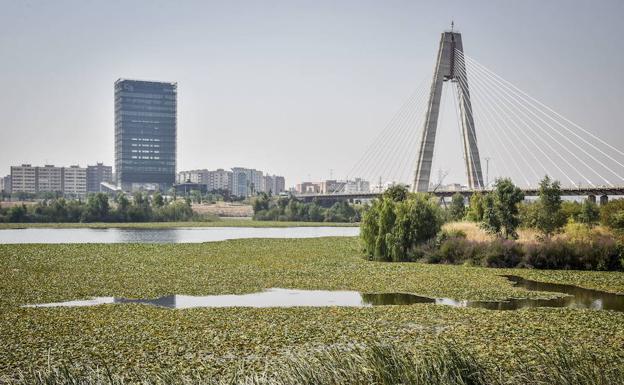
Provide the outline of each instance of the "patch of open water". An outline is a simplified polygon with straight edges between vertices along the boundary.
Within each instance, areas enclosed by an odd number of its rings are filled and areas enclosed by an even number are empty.
[[[467,307],[494,310],[513,310],[538,307],[562,307],[586,309],[624,311],[624,295],[610,293],[582,288],[570,285],[554,284],[528,280],[515,276],[504,276],[517,286],[530,291],[555,292],[565,294],[565,296],[549,299],[510,299],[503,301],[477,301],[457,300],[450,298],[433,298],[404,293],[362,293],[355,291],[306,290],[273,288],[261,292],[239,295],[218,295],[198,296],[176,295],[166,296],[154,299],[131,299],[112,297],[97,297],[92,299],[43,304],[25,305],[27,307],[73,307],[120,303],[137,303],[175,309],[206,307],[326,307],[330,306],[351,307],[359,307],[393,305],[407,305],[427,303],[457,307]]]
[[[48,244],[71,243],[196,243],[248,238],[308,238],[332,236],[359,236],[359,227],[341,227],[321,226],[316,227],[200,227],[164,228],[159,229],[133,228],[105,228],[101,229],[87,228],[36,228],[14,229],[0,229],[0,244],[21,244],[44,243]]]

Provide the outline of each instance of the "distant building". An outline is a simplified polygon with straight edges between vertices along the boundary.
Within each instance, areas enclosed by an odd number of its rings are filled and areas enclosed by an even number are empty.
[[[100,186],[102,182],[107,182],[109,183],[113,181],[112,166],[107,166],[102,163],[98,163],[94,165],[87,166],[87,193],[94,193],[102,191]]]
[[[187,195],[194,191],[198,191],[202,194],[208,193],[206,185],[202,183],[185,182],[183,183],[179,183],[174,186],[177,194],[186,196]]]
[[[319,193],[324,194],[329,194],[343,192],[345,184],[346,183],[342,181],[332,180],[325,180],[327,181],[320,182],[319,185]]]
[[[361,193],[366,193],[370,192],[370,183],[367,181],[360,178],[355,178],[354,180],[350,180],[346,181],[344,185],[343,192],[348,194]]]
[[[10,189],[10,193],[29,193],[33,194],[42,193],[58,193],[70,197],[83,198],[86,194],[87,176],[87,169],[78,166],[64,167],[58,167],[53,165],[37,166],[33,167],[31,164],[23,164],[22,166],[11,166],[11,174],[5,183]]]
[[[221,190],[225,190],[232,191],[232,176],[233,172],[222,169],[218,169],[216,170],[208,172],[204,181],[206,183],[208,191]]]
[[[232,170],[232,194],[241,197],[246,197],[257,193],[266,191],[265,180],[262,171],[239,167],[234,167]]]
[[[158,82],[120,79],[115,82],[115,168],[117,183],[126,191],[134,191],[144,189],[155,189],[166,190],[175,183],[176,175],[177,102],[177,83]]]
[[[63,193],[63,167],[57,167],[53,165],[46,165],[42,167],[36,167],[36,189],[37,193],[47,192],[56,193]]]
[[[437,186],[431,185],[430,190],[434,190],[435,189],[438,191],[463,191],[468,189],[468,186],[459,184],[460,183],[449,183],[451,184]]]
[[[254,169],[239,167],[235,167],[230,171],[222,169],[212,170],[202,169],[198,170],[180,171],[177,175],[176,180],[178,184],[183,184],[187,183],[196,184],[202,184],[206,186],[206,191],[225,190],[230,191],[234,196],[246,197],[257,193],[270,191],[275,194],[285,191],[285,180],[283,176],[271,175],[266,175],[261,171]]]
[[[285,180],[283,176],[271,175],[266,174],[264,178],[265,183],[265,193],[278,194],[285,191]]]
[[[29,193],[34,194],[37,192],[36,175],[36,167],[34,167],[29,164],[23,164],[20,166],[11,166],[11,192],[16,193],[22,192],[23,193]]]
[[[251,170],[249,169],[238,167],[233,167],[232,170],[232,195],[239,196],[249,196],[250,187],[251,181]]]
[[[301,183],[296,185],[295,191],[298,193],[303,193],[301,194],[310,193],[320,193],[321,189],[321,183],[317,182],[303,182]]]
[[[65,196],[79,198],[86,196],[87,190],[87,168],[82,168],[77,165],[72,166],[63,168],[63,193]]]
[[[7,176],[0,178],[0,191],[6,193],[6,194],[10,194],[11,192],[11,177],[12,176],[8,175]]]
[[[274,189],[273,192],[275,194],[279,194],[285,192],[286,192],[286,188],[285,179],[283,176],[277,176],[273,175],[275,191]]]
[[[198,181],[203,179],[202,171],[208,171],[206,170],[191,170],[187,171],[181,171],[177,173],[176,180],[176,184],[189,183],[199,183]]]
[[[203,169],[199,170],[182,171],[177,174],[177,184],[187,183],[206,184],[206,191],[223,190],[232,191],[231,181],[232,179],[232,172],[222,169],[212,170]]]

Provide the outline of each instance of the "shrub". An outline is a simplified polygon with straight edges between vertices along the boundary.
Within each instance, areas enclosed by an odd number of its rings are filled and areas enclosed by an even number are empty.
[[[612,200],[600,206],[600,221],[603,225],[608,226],[614,228],[620,229],[624,228],[624,199],[619,199],[615,200]]]
[[[393,261],[412,260],[417,247],[434,238],[440,229],[442,224],[439,206],[431,200],[429,196],[421,194],[402,195],[395,185],[389,192],[385,193],[373,203],[372,207],[365,213],[361,226],[361,238],[364,244],[364,249],[369,257],[376,260]]]
[[[545,269],[607,270],[611,271],[624,269],[624,248],[615,239],[608,235],[593,233],[588,237],[568,239],[562,238],[553,239],[547,238],[540,242],[524,243],[498,238],[492,241],[480,242],[468,240],[461,237],[449,237],[447,233],[441,232],[434,241],[418,249],[420,254],[417,255],[420,260],[427,263],[470,264],[496,268],[514,268],[519,267]]]
[[[452,237],[443,241],[436,253],[432,253],[438,261],[437,263],[459,264],[467,262],[474,263],[480,253],[479,247],[480,245],[478,242],[470,241],[464,238],[458,237]]]
[[[520,244],[512,240],[496,239],[487,244],[483,249],[481,259],[481,265],[487,267],[501,268],[518,266],[522,261],[524,253]]]
[[[455,221],[463,219],[465,215],[466,210],[465,206],[464,197],[461,193],[457,193],[452,196],[449,211],[450,218]]]

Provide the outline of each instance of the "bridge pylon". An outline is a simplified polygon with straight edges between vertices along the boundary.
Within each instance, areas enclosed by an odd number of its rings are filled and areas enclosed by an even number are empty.
[[[463,52],[463,48],[461,34],[451,30],[441,34],[437,60],[430,92],[423,132],[420,142],[415,174],[412,191],[425,192],[429,190],[429,186],[440,105],[444,81],[454,82],[457,86],[457,92],[460,111],[460,117],[463,152],[468,180],[468,185],[471,190],[478,190],[484,188],[482,171],[476,137],[475,126],[472,111],[467,75],[464,61],[456,57],[458,52]]]

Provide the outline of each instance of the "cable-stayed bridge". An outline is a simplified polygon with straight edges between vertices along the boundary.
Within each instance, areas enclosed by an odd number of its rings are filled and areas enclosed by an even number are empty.
[[[603,203],[609,195],[624,195],[624,151],[541,102],[473,58],[465,54],[461,34],[452,29],[441,34],[433,78],[419,85],[344,177],[361,178],[377,184],[372,191],[349,191],[343,186],[323,193],[299,194],[302,199],[340,200],[345,199],[356,200],[376,197],[386,186],[399,183],[409,186],[412,191],[428,192],[444,198],[458,192],[466,196],[489,189],[496,178],[510,176],[525,192],[527,196],[536,195],[538,182],[546,175],[561,182],[564,195],[598,197]],[[436,143],[436,135],[439,129],[448,129],[443,120],[449,116],[454,117],[467,181],[467,189],[444,190],[445,162],[450,154],[445,143]],[[433,179],[432,172],[439,169],[437,180]]]

